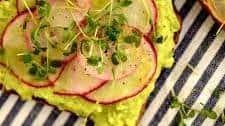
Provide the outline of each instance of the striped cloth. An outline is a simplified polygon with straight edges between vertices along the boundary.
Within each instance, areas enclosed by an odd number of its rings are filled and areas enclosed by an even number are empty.
[[[212,108],[219,115],[217,120],[213,120],[197,115],[193,118],[187,120],[187,125],[200,126],[200,125],[207,126],[222,126],[221,116],[225,111],[225,92],[219,99],[212,95],[217,89],[225,89],[225,30],[216,36],[216,32],[220,26],[214,22],[210,16],[201,8],[199,3],[194,0],[175,0],[175,4],[183,20],[183,28],[180,35],[180,39],[175,51],[175,58],[176,62],[173,68],[164,70],[157,83],[154,92],[150,95],[146,110],[140,123],[140,126],[155,126],[159,125],[162,126],[177,125],[178,111],[170,108],[170,104],[172,96],[171,90],[173,90],[180,100],[193,108],[201,109],[204,108]],[[11,125],[14,126],[21,126],[19,125],[28,126],[52,126],[50,125],[59,126],[79,126],[83,119],[78,117],[75,115],[68,112],[62,112],[55,108],[33,101],[25,102],[20,100],[18,96],[11,94],[4,94],[0,92],[0,125],[5,126]],[[88,126],[94,125],[92,121],[88,121]]]

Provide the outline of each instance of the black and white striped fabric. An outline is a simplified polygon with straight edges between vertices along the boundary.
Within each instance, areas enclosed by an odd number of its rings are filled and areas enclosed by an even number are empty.
[[[225,31],[223,31],[218,35],[215,34],[220,26],[214,22],[210,16],[201,8],[199,3],[195,0],[174,0],[175,4],[183,20],[183,28],[180,35],[180,39],[175,51],[175,55],[176,63],[172,69],[164,69],[157,83],[154,92],[150,95],[146,110],[140,122],[140,126],[162,126],[177,125],[176,121],[178,117],[177,110],[170,108],[170,103],[172,96],[171,89],[178,96],[181,101],[190,106],[197,109],[206,108],[212,108],[219,115],[217,120],[213,120],[196,115],[195,117],[187,120],[187,125],[200,126],[223,126],[220,116],[225,112],[225,92],[219,99],[212,95],[217,89],[225,89]],[[50,125],[59,126],[80,126],[83,119],[78,117],[75,115],[68,112],[62,112],[55,108],[33,101],[25,102],[20,100],[18,96],[11,94],[7,94],[0,92],[0,125],[5,126],[11,125],[12,126],[21,126],[19,125],[28,126],[52,126]],[[87,125],[95,125],[90,120]]]

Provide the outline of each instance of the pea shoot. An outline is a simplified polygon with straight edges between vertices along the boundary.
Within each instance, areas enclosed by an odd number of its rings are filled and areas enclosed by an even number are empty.
[[[178,125],[181,126],[186,126],[185,121],[185,119],[193,118],[196,114],[198,114],[203,117],[205,118],[216,119],[217,117],[217,113],[210,108],[204,108],[201,110],[193,109],[187,105],[179,101],[178,97],[174,95],[173,94],[171,102],[170,107],[176,109],[174,108],[178,109],[179,117],[179,119],[175,121],[178,121]]]

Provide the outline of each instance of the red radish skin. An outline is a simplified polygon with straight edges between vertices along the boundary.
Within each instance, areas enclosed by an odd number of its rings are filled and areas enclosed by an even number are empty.
[[[96,103],[107,105],[120,102],[121,101],[122,101],[135,96],[137,95],[145,89],[151,81],[154,76],[156,72],[157,66],[157,52],[153,44],[149,38],[145,36],[145,40],[148,42],[146,44],[152,49],[154,61],[154,68],[149,74],[150,77],[149,78],[148,82],[144,84],[140,87],[139,88],[139,89],[132,93],[128,95],[121,98],[116,98],[111,100],[103,101],[99,101],[98,99],[98,101],[94,98],[92,97],[92,93],[94,93],[94,91],[82,97],[85,99],[91,102],[95,103],[98,102]],[[98,88],[100,89],[103,87]],[[97,91],[96,89],[95,91]]]
[[[155,0],[150,0],[150,7],[152,15],[153,23],[152,27],[149,32],[148,35],[152,35],[150,34],[153,33],[155,30],[156,24],[157,26],[158,16],[158,10],[156,5]]]

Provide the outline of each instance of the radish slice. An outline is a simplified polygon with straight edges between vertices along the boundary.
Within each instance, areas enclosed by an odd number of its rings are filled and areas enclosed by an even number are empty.
[[[142,62],[138,67],[135,73],[134,73],[128,77],[118,80],[111,81],[107,84],[96,90],[84,96],[84,98],[92,102],[94,102],[102,104],[109,104],[118,102],[124,99],[126,99],[135,96],[145,89],[148,85],[150,82],[156,71],[157,65],[157,59],[156,52],[151,42],[149,42],[145,39],[143,39],[142,42],[142,46],[144,50],[143,49],[142,55],[145,55],[141,62]]]
[[[3,37],[3,44],[2,42],[3,47],[5,50],[5,63],[9,68],[12,72],[14,76],[15,76],[20,80],[26,84],[33,87],[37,87],[39,88],[43,87],[52,86],[53,84],[52,82],[47,79],[43,80],[37,80],[35,79],[27,73],[27,65],[25,65],[21,60],[21,56],[20,58],[17,54],[23,53],[28,51],[26,45],[23,34],[23,30],[22,27],[26,19],[26,18],[29,14],[28,12],[24,12],[14,18],[8,25],[8,26],[5,31]]]
[[[69,63],[68,64],[64,69],[61,75],[57,81],[55,83],[55,93],[59,95],[84,95],[104,85],[108,81],[99,79],[92,77],[91,77],[85,74],[85,70],[81,67],[80,66],[76,59],[75,59]]]
[[[153,0],[135,0],[131,2],[133,2],[130,6],[125,9],[124,8],[124,13],[127,19],[128,23],[128,25],[135,27],[141,31],[142,33],[146,33],[145,34],[150,32],[154,30],[151,30],[155,27],[154,25],[156,24],[157,16],[158,14],[157,9],[155,5],[155,1]]]

